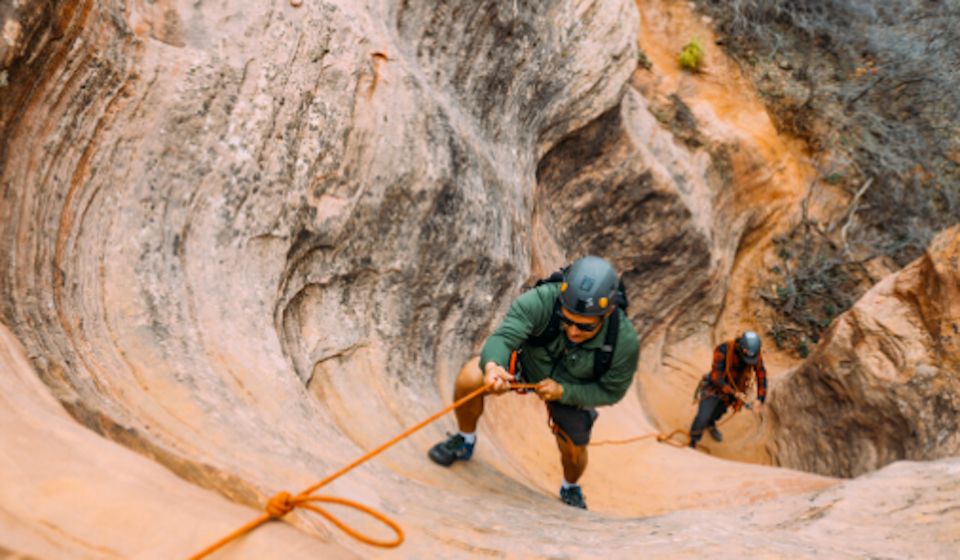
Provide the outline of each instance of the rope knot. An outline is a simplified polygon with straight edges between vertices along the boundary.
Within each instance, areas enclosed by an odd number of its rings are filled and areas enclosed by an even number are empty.
[[[267,514],[272,518],[278,518],[282,517],[293,510],[296,507],[289,492],[281,491],[271,498],[268,502],[265,509]]]

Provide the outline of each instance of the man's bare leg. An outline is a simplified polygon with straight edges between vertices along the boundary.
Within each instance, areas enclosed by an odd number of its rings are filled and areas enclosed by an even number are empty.
[[[563,437],[558,435],[557,442],[561,455],[561,459],[564,475],[564,479],[571,484],[576,484],[585,471],[588,463],[588,454],[586,446],[576,446]]]
[[[481,394],[468,401],[455,410],[460,434],[449,434],[447,439],[433,446],[428,453],[431,460],[443,466],[449,466],[458,460],[467,460],[471,458],[476,440],[475,432],[478,421],[483,411],[483,403],[484,395]],[[479,368],[479,358],[473,358],[464,365],[459,373],[455,382],[454,399],[459,400],[480,388],[484,385],[484,377]]]
[[[460,371],[455,383],[454,400],[459,400],[484,385],[484,376],[479,367],[479,357],[475,357],[466,362]],[[485,395],[481,394],[461,406],[455,410],[459,429],[462,433],[472,433],[476,431],[478,421],[483,412]]]

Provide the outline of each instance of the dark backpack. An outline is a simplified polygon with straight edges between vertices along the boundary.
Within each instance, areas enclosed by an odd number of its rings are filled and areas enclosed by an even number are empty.
[[[615,311],[608,319],[608,326],[602,346],[594,352],[594,379],[600,379],[610,368],[615,350],[619,332],[619,311]],[[527,339],[527,343],[534,346],[546,347],[561,335],[560,319],[561,311],[561,306],[559,298],[555,303],[548,325],[542,332]],[[613,301],[619,309],[626,311],[628,304],[625,287],[621,278]],[[564,274],[568,267],[564,267],[545,278],[537,280],[532,289],[548,283],[559,283],[563,281]]]

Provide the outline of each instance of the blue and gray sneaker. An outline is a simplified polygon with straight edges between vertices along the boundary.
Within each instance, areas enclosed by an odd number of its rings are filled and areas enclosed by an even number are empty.
[[[715,424],[708,429],[708,432],[713,440],[717,442],[722,442],[723,438],[722,434]]]
[[[448,434],[449,437],[444,441],[433,446],[430,450],[428,454],[431,460],[443,466],[449,466],[457,460],[465,461],[470,459],[472,455],[475,443],[467,443],[462,435],[458,434]]]
[[[561,488],[560,493],[560,498],[565,504],[586,510],[587,508],[581,488],[579,485],[574,485],[567,488]]]

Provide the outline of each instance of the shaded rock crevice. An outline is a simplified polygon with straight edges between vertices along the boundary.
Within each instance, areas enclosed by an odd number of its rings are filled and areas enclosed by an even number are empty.
[[[642,106],[633,92],[620,104],[558,143],[538,164],[538,185],[535,212],[569,260],[583,254],[603,254],[623,273],[631,304],[630,313],[642,338],[646,329],[669,313],[672,308],[663,305],[667,293],[678,300],[697,289],[697,281],[704,282],[710,263],[711,232],[702,230],[672,176],[653,170],[658,164],[630,131]]]

